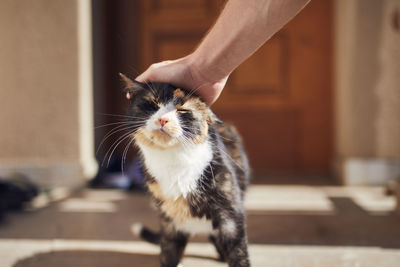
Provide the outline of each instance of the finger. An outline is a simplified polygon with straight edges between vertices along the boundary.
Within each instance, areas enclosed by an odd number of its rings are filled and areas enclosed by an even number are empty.
[[[135,79],[140,82],[156,81],[158,75],[155,75],[159,72],[160,68],[161,67],[165,66],[172,62],[173,61],[164,61],[156,63],[155,63],[151,65],[147,68],[145,72],[144,72]]]
[[[149,80],[148,75],[149,77],[149,69],[147,69],[147,70],[135,78],[136,81],[141,82],[143,83],[148,81]]]

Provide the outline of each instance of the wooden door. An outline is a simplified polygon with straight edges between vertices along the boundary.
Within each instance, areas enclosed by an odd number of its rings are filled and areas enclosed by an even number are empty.
[[[331,36],[332,10],[332,2],[327,0],[314,0],[296,17],[232,74],[222,95],[212,108],[224,120],[231,121],[236,125],[243,136],[245,145],[249,154],[251,165],[255,173],[277,172],[292,173],[328,172],[332,155],[332,113],[331,70],[332,40]],[[142,68],[159,61],[178,58],[192,51],[212,24],[223,6],[223,1],[207,0],[142,0],[141,5],[141,34]]]

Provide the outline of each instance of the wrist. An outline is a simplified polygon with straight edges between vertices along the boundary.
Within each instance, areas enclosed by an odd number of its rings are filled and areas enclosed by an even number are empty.
[[[194,79],[201,80],[205,82],[210,84],[214,84],[219,82],[229,76],[230,73],[218,68],[218,64],[210,57],[201,53],[197,50],[190,54],[185,58],[186,63],[190,71],[194,78]]]

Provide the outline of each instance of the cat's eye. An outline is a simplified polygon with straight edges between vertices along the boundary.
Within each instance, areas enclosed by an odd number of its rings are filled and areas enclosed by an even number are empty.
[[[143,102],[140,106],[141,109],[145,111],[155,111],[159,109],[159,105],[153,98],[152,100],[148,100]]]
[[[159,104],[156,100],[152,99],[151,101],[153,105],[157,106],[158,108],[159,106]]]
[[[182,108],[178,108],[175,110],[179,113],[186,113],[190,111],[190,110]]]

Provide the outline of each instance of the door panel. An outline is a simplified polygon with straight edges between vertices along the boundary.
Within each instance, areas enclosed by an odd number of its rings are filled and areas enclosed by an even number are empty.
[[[288,70],[289,60],[289,53],[286,39],[283,34],[278,34],[273,37],[265,44],[252,56],[237,68],[232,74],[229,79],[229,87],[231,92],[238,94],[258,94],[266,98],[271,97],[271,95],[283,95],[287,87],[286,79]]]
[[[301,162],[300,144],[301,138],[301,121],[300,114],[297,110],[283,109],[260,109],[236,110],[230,109],[223,112],[226,121],[233,122],[242,135],[252,168],[257,172],[276,170],[289,170],[298,169]]]

